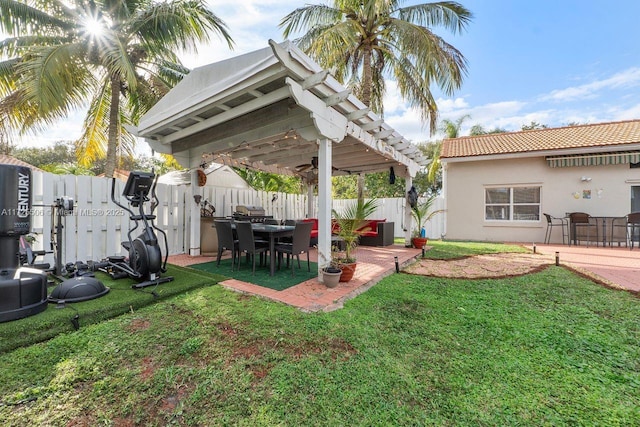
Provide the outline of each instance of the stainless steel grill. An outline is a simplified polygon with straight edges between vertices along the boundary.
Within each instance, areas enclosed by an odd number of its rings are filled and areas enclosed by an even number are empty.
[[[272,218],[272,215],[265,215],[265,208],[258,206],[252,206],[238,205],[233,215],[234,220],[242,220],[254,222],[262,222],[268,218]]]

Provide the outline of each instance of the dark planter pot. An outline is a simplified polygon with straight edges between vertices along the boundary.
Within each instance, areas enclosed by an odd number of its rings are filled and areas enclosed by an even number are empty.
[[[342,273],[339,280],[341,282],[346,282],[350,281],[353,277],[354,276],[357,265],[355,262],[354,263],[342,264],[341,264],[340,268],[342,271]]]
[[[326,267],[322,272],[323,282],[327,288],[334,288],[338,285],[342,271],[341,269],[334,267]]]
[[[418,237],[414,237],[413,239],[412,237],[412,244],[415,248],[420,249],[422,249],[426,244],[428,240],[427,238]]]

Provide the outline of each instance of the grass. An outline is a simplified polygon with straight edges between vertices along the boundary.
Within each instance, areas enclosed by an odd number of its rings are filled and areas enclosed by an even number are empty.
[[[60,335],[48,341],[0,355],[0,418],[4,425],[267,425],[426,425],[451,426],[515,425],[536,426],[588,425],[640,425],[640,302],[631,294],[604,288],[563,268],[553,266],[541,272],[516,278],[492,280],[457,280],[393,274],[334,313],[305,314],[287,306],[227,291],[220,287],[202,287],[121,316]],[[477,249],[475,245],[456,244],[449,250],[443,242],[440,251],[461,255]]]
[[[138,290],[132,290],[131,285],[137,282],[130,279],[112,280],[108,275],[98,272],[95,277],[111,289],[108,294],[96,299],[68,305],[63,309],[58,309],[52,304],[43,312],[37,315],[9,322],[0,323],[0,353],[12,350],[22,346],[29,345],[52,338],[59,334],[75,330],[70,320],[78,315],[79,326],[83,328],[88,325],[106,320],[126,313],[131,312],[160,300],[165,299],[198,287],[215,284],[224,277],[208,274],[177,266],[167,265],[168,272],[162,276],[174,276],[174,281]]]
[[[427,245],[431,247],[425,254],[425,258],[436,259],[453,259],[476,255],[495,253],[516,252],[523,253],[529,251],[525,247],[517,245],[508,245],[496,243],[482,242],[463,242],[453,241],[429,240]]]
[[[214,274],[221,275],[265,287],[275,290],[280,291],[296,285],[304,281],[312,279],[317,277],[317,263],[313,262],[309,262],[309,269],[307,269],[307,264],[304,254],[300,260],[300,264],[301,268],[298,269],[297,260],[293,259],[294,267],[294,274],[292,277],[290,268],[286,268],[286,259],[284,259],[280,270],[276,270],[275,275],[270,277],[269,273],[268,262],[266,267],[262,266],[256,265],[255,275],[252,270],[252,266],[243,259],[241,268],[238,272],[237,262],[234,270],[231,270],[231,259],[223,259],[218,266],[216,261],[192,265],[189,267],[199,270]]]

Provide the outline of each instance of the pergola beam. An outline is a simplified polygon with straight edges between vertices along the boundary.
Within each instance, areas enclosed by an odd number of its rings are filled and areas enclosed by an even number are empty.
[[[312,76],[308,77],[301,83],[301,87],[305,90],[311,89],[311,88],[315,87],[324,82],[329,75],[329,70],[323,70],[323,71],[316,73]]]

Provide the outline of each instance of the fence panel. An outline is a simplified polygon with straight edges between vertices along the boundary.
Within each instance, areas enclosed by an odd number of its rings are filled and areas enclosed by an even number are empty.
[[[45,172],[33,171],[32,176],[32,201],[33,209],[31,230],[36,234],[36,240],[33,244],[34,249],[50,251],[41,262],[55,263],[55,244],[62,245],[62,265],[71,262],[103,259],[110,255],[123,255],[124,251],[121,245],[133,223],[129,219],[129,214],[118,207],[111,201],[111,179],[97,177],[66,175],[56,175]],[[156,224],[169,235],[169,254],[185,253],[184,232],[185,227],[184,208],[184,189],[158,184],[157,191],[160,203],[156,212],[157,217]],[[55,204],[64,196],[72,198],[75,203],[73,214],[61,216],[62,232],[62,240],[57,242],[55,226],[57,222]],[[115,180],[115,197],[126,206],[126,201],[121,194],[125,183]]]
[[[67,175],[63,176],[35,171],[32,175],[32,198],[33,202],[32,230],[36,235],[36,241],[33,245],[34,249],[54,250],[55,232],[54,206],[57,200],[64,196],[72,197],[75,202],[74,214],[62,217],[63,233],[63,263],[103,259],[110,255],[123,255],[122,241],[126,239],[128,231],[134,224],[129,218],[129,213],[116,206],[111,200],[111,180],[105,178]],[[279,219],[299,219],[307,216],[307,195],[206,186],[202,187],[203,199],[208,200],[216,208],[215,217],[227,217],[232,215],[238,205],[262,206],[266,214]],[[159,201],[156,211],[156,225],[167,233],[170,255],[189,252],[189,215],[187,211],[193,203],[192,199],[187,200],[188,185],[177,186],[158,184],[156,190]],[[394,232],[395,237],[403,237],[405,198],[378,198],[379,205],[371,218],[384,218],[395,223]],[[428,238],[441,238],[444,232],[444,215],[437,215],[428,223],[427,234]],[[125,184],[116,179],[114,193],[117,200],[127,206],[126,200],[121,195]],[[335,199],[332,207],[339,211],[356,200]],[[434,209],[443,209],[444,199],[440,196],[434,204]],[[54,263],[53,251],[42,262]],[[317,206],[317,196],[312,203]]]
[[[214,216],[219,217],[228,217],[232,216],[238,205],[259,206],[265,209],[265,214],[281,220],[294,218],[297,219],[305,217],[307,208],[307,195],[291,194],[280,192],[274,192],[258,191],[250,189],[231,189],[222,187],[206,186],[202,188],[203,200],[206,200],[214,206],[216,210]]]

